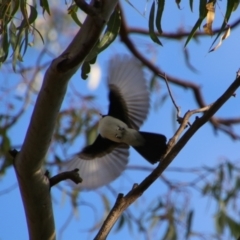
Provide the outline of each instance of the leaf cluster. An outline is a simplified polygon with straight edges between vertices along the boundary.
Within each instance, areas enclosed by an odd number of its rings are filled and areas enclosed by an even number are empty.
[[[35,31],[39,34],[39,35],[44,43],[44,40],[40,32],[34,25],[39,13],[37,5],[31,6],[25,1],[13,0],[9,1],[5,0],[0,3],[0,14],[1,18],[0,27],[0,34],[1,38],[0,45],[0,64],[4,63],[7,59],[11,49],[12,64],[14,71],[16,68],[16,63],[19,61],[23,61],[23,57],[27,50],[28,46],[32,46],[33,42],[29,42],[29,35]],[[98,42],[82,66],[82,78],[86,79],[91,69],[91,64],[95,63],[98,54],[106,49],[115,39],[117,37],[120,30],[121,22],[121,14],[118,9],[115,9],[108,23],[102,38]],[[207,21],[203,28],[206,34],[213,35],[212,26],[215,16],[215,9],[217,2],[216,0],[199,0],[199,10],[198,19],[189,34],[185,43],[185,47],[194,36],[198,28],[200,28],[205,18]],[[152,4],[149,16],[149,35],[153,42],[162,45],[159,37],[163,33],[162,26],[162,19],[164,16],[166,2],[163,0],[154,0]],[[221,38],[221,41],[225,39],[229,34],[229,29],[228,22],[233,12],[239,7],[239,0],[226,0],[226,11],[223,17],[222,25],[213,42],[212,45],[214,44],[221,34],[227,28],[228,32]],[[81,27],[82,23],[79,19],[77,13],[79,9],[77,5],[73,2],[68,8],[67,12],[78,26]],[[41,0],[40,5],[43,15],[46,11],[50,16],[50,8],[47,0]],[[189,0],[189,6],[192,12],[193,10],[194,0]],[[176,1],[177,7],[181,10],[181,1]],[[221,44],[220,42],[219,45],[209,51],[215,51]],[[157,33],[155,32],[155,28],[157,29]]]
[[[240,235],[240,223],[239,219],[236,219],[231,216],[236,212],[239,212],[240,210],[236,203],[239,198],[240,186],[240,178],[239,176],[240,172],[240,168],[229,161],[225,161],[224,163],[218,165],[217,168],[206,168],[204,169],[215,177],[211,181],[207,181],[207,183],[203,185],[202,189],[202,193],[204,196],[208,196],[215,201],[217,208],[215,215],[215,224],[218,234],[223,234],[228,231],[236,240]]]
[[[213,22],[215,18],[215,9],[217,2],[216,0],[199,0],[199,10],[198,19],[191,30],[188,36],[184,45],[186,47],[190,41],[194,36],[197,30],[200,29],[203,22],[206,18],[206,23],[203,27],[205,33],[209,35],[213,35],[212,26]],[[149,34],[151,39],[157,44],[162,45],[162,44],[158,36],[163,33],[162,26],[162,17],[164,16],[165,4],[166,4],[165,0],[156,0],[158,1],[153,1],[149,17]],[[226,0],[226,11],[223,17],[222,24],[220,29],[212,44],[212,47],[216,41],[219,37],[225,30],[228,25],[228,22],[233,12],[238,8],[239,4],[239,0]],[[194,0],[189,0],[189,6],[192,12],[193,10]],[[182,0],[175,1],[179,9],[181,9],[180,5]],[[154,9],[157,2],[157,10]],[[155,31],[155,26],[158,32],[157,34]],[[211,51],[217,50],[215,49],[209,50]],[[156,12],[156,17],[155,15]]]
[[[0,9],[1,23],[1,29],[0,36],[1,34],[0,49],[0,64],[6,61],[9,54],[10,48],[12,51],[12,66],[15,71],[17,61],[23,61],[23,57],[27,49],[31,44],[29,41],[29,36],[33,31],[37,31],[41,37],[40,32],[33,26],[38,16],[38,12],[37,11],[36,6],[29,5],[26,1],[13,0],[9,1],[1,1]]]

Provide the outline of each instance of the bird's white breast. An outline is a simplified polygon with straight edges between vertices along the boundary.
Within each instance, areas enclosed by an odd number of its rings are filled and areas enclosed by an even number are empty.
[[[110,116],[106,116],[101,119],[99,123],[98,130],[100,134],[103,138],[106,138],[111,140],[115,142],[124,142],[123,139],[125,131],[128,127],[125,123],[120,120]]]
[[[139,132],[134,129],[128,127],[125,123],[120,120],[110,116],[106,116],[101,119],[99,123],[99,128],[98,126],[99,134],[104,138],[106,138],[115,142],[124,143],[133,146],[138,146],[144,144],[144,140]]]

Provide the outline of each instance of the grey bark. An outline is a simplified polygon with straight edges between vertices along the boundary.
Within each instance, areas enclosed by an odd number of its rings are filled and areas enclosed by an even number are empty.
[[[21,150],[14,160],[14,166],[18,181],[23,202],[27,221],[29,235],[29,239],[34,240],[40,240],[56,239],[56,237],[48,178],[44,174],[41,168],[50,144],[57,116],[64,97],[66,92],[68,82],[90,52],[99,38],[103,29],[118,1],[116,0],[103,0],[97,16],[87,16],[81,28],[71,43],[59,58],[54,59],[45,74],[43,84],[38,96],[24,142]],[[92,6],[95,1],[91,1]]]

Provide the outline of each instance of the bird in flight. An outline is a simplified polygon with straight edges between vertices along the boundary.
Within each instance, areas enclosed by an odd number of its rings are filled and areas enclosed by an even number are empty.
[[[68,170],[72,170],[78,168],[80,176],[84,181],[79,185],[80,189],[91,190],[106,185],[121,175],[125,169],[128,162],[129,148],[131,146],[151,164],[158,162],[166,150],[166,137],[161,134],[152,133],[139,131],[139,127],[142,125],[148,114],[150,105],[150,98],[141,64],[134,57],[115,55],[109,62],[108,76],[107,83],[109,91],[109,107],[107,115],[103,115],[98,125],[98,135],[95,141],[90,145],[83,148],[81,152],[76,155],[72,160],[66,162],[65,166]]]

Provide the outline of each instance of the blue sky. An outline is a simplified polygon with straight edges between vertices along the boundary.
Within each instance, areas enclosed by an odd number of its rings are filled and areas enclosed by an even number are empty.
[[[198,69],[197,73],[191,72],[184,63],[183,50],[184,41],[179,42],[162,39],[163,47],[156,45],[147,37],[132,35],[131,37],[139,50],[150,59],[154,59],[156,65],[168,74],[191,81],[201,86],[204,99],[208,103],[215,101],[231,83],[235,78],[236,72],[240,66],[240,61],[239,27],[232,31],[230,36],[216,52],[208,54],[208,50],[214,38],[204,37],[197,42],[191,41],[188,46],[191,63]],[[106,187],[94,192],[82,192],[78,199],[82,203],[78,210],[78,216],[74,215],[72,220],[62,235],[59,233],[70,214],[73,214],[70,202],[63,190],[57,187],[52,190],[54,212],[58,239],[92,239],[95,232],[90,235],[88,229],[97,221],[101,220],[104,207],[101,198],[101,193],[106,193],[110,200],[110,206],[114,204],[115,197]],[[215,136],[212,126],[207,122],[193,137],[169,167],[199,167],[203,165],[213,166],[227,158],[233,161],[239,161],[240,157],[239,146],[239,141],[234,141],[224,133],[220,132]],[[0,240],[11,239],[28,239],[27,228],[22,204],[18,187],[0,197],[0,224],[1,228],[0,235]],[[152,107],[148,118],[141,129],[147,131],[162,133],[171,138],[177,125],[173,120],[174,107],[168,98],[157,110],[153,107],[155,102],[167,91],[165,84],[161,79],[160,84],[160,91],[152,96]],[[98,57],[98,63],[103,72],[99,87],[93,91],[87,87],[87,82],[80,79],[80,71],[76,73],[71,82],[81,93],[98,94],[96,105],[102,110],[107,109],[108,103],[105,81],[107,76],[106,69],[106,64],[110,56],[119,53],[130,53],[117,39],[111,46]],[[167,3],[162,22],[163,31],[171,32],[183,26],[189,31],[197,19],[198,7],[194,7],[194,13],[190,14],[188,2],[181,3],[181,10],[177,9],[175,2]],[[216,210],[215,204],[207,198],[203,198],[200,193],[189,190],[192,197],[190,208],[196,209],[193,230],[212,232],[214,226],[212,221]],[[148,204],[158,195],[166,194],[166,188],[161,181],[156,181],[137,202],[130,207],[130,211],[134,214],[140,214],[144,207]],[[112,184],[114,189],[126,193],[131,189],[133,183],[141,181],[147,176],[147,172],[125,170],[124,174]],[[182,114],[197,107],[191,91],[170,85],[177,104],[181,107]],[[9,133],[14,145],[19,145],[23,142],[33,107],[31,105],[20,121]],[[130,26],[148,28],[148,12],[144,18],[124,1],[123,3],[126,17]],[[231,98],[216,115],[218,116],[239,117],[239,89],[236,98]],[[131,236],[125,226],[122,231],[114,235],[114,228],[108,239],[146,239],[135,227]],[[17,183],[14,171],[11,167],[0,181],[0,192]],[[188,174],[167,171],[163,174],[168,178],[177,181],[185,182],[192,178]],[[147,162],[133,150],[131,150],[130,165],[150,166]],[[68,150],[69,156],[83,147],[83,137]],[[29,48],[23,63],[31,64],[33,50]],[[217,8],[218,16],[214,27],[219,26],[222,20],[219,8]],[[142,1],[141,6],[135,3],[139,11],[143,12],[146,2]],[[230,20],[231,24],[237,17],[236,12]],[[151,6],[150,0],[147,4],[147,13]],[[220,10],[224,12],[223,3],[221,2]],[[145,69],[146,76],[151,77],[150,73]],[[96,213],[86,203],[96,208]],[[236,126],[236,132],[240,133],[240,127]],[[66,185],[61,184],[62,189],[67,189]],[[158,233],[165,230],[163,225]],[[66,107],[67,98],[62,108]],[[178,200],[182,201],[180,195]]]

